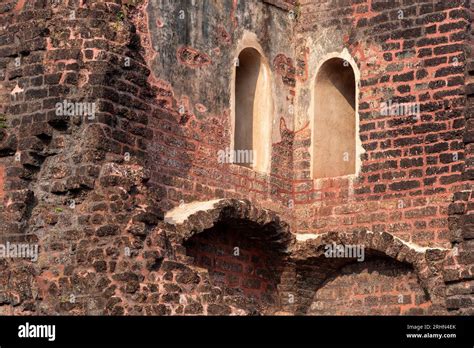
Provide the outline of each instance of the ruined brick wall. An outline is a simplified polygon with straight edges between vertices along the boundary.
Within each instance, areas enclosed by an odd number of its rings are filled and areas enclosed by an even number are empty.
[[[450,247],[452,242],[459,241],[459,232],[469,235],[469,203],[472,199],[472,178],[469,174],[471,151],[469,136],[463,136],[470,133],[468,90],[470,58],[471,49],[467,40],[471,29],[471,17],[468,1],[341,1],[336,4],[331,1],[301,1],[302,15],[297,27],[300,34],[299,45],[312,48],[315,44],[310,38],[318,32],[317,50],[313,50],[308,60],[313,66],[328,53],[348,51],[360,70],[359,101],[360,137],[364,151],[360,173],[357,177],[346,179],[309,180],[310,158],[304,148],[295,148],[295,161],[308,159],[300,172],[295,166],[297,201],[302,206],[295,215],[303,217],[298,230],[318,233],[334,230],[350,230],[361,227],[374,231],[383,231],[420,245]],[[420,103],[420,118],[408,116],[385,116],[381,114],[381,104],[390,100],[397,103]],[[471,251],[467,242],[462,250],[461,263],[472,266]],[[463,302],[458,297],[451,309],[470,307],[473,299],[466,295]],[[469,279],[472,273],[468,268],[455,266],[449,273],[462,274]],[[300,95],[310,94],[314,78],[310,76],[309,83],[301,86]],[[311,140],[311,129],[299,133],[302,142]],[[464,277],[447,275],[446,280],[453,281]],[[298,113],[301,117],[300,125],[307,123],[304,113]],[[453,225],[453,218],[465,225]],[[452,286],[465,289],[467,283]],[[452,205],[453,200],[463,202]],[[466,214],[458,220],[459,214]]]
[[[216,1],[206,2],[172,1],[0,1],[0,122],[6,117],[6,128],[0,127],[0,166],[3,170],[0,240],[40,244],[39,261],[0,259],[0,314],[254,314],[259,313],[342,314],[348,303],[311,305],[321,298],[346,295],[339,284],[347,284],[355,314],[472,313],[472,134],[471,105],[470,14],[464,1],[399,0],[395,1]],[[359,136],[364,150],[359,176],[313,180],[311,176],[312,117],[310,106],[318,67],[330,53],[342,53],[359,70],[358,91]],[[271,125],[272,159],[270,173],[258,173],[243,166],[217,163],[217,152],[230,146],[232,77],[236,57],[245,44],[244,38],[258,42],[272,73],[272,95],[276,106]],[[269,238],[255,245],[283,264],[278,280],[269,281],[276,292],[271,306],[242,295],[224,293],[233,286],[218,284],[202,260],[203,248],[189,246],[210,233],[216,224],[237,220]],[[354,266],[320,256],[324,242],[311,243],[325,232],[337,233],[325,242],[362,244],[404,265],[372,261]],[[395,102],[420,102],[420,119],[380,115],[380,103],[389,99]],[[166,213],[195,202],[222,198],[219,209],[208,206],[178,222],[163,221]],[[57,115],[57,103],[96,103],[96,115]],[[359,303],[361,276],[374,286]],[[217,248],[223,244],[215,237],[205,240],[209,248]],[[223,257],[229,264],[238,263],[228,249]],[[381,289],[386,282],[398,289],[395,294]],[[375,271],[369,276],[360,275],[371,266]],[[238,244],[242,240],[236,236],[229,244]],[[312,270],[307,278],[301,276],[307,268]],[[404,303],[392,303],[400,294]],[[411,283],[410,291],[401,285]]]
[[[300,46],[312,48],[309,61],[312,66],[317,65],[330,52],[342,53],[345,48],[355,61],[360,72],[359,99],[360,137],[364,151],[359,175],[353,178],[309,180],[309,157],[303,148],[297,148],[298,156],[295,160],[306,158],[304,170],[295,170],[297,201],[302,206],[296,215],[307,217],[298,228],[302,231],[321,232],[336,229],[348,230],[359,227],[365,227],[373,231],[387,231],[405,240],[422,245],[449,246],[449,230],[447,220],[447,208],[455,192],[466,187],[466,179],[462,174],[465,157],[465,148],[462,138],[465,126],[464,107],[466,103],[464,91],[466,58],[464,42],[470,19],[462,1],[374,1],[368,2],[340,1],[336,7],[332,1],[309,1],[301,3],[303,16],[299,24]],[[420,103],[420,115],[382,115],[381,104],[390,100],[394,103]],[[300,95],[311,94],[315,71],[299,90]],[[311,129],[299,133],[302,142],[311,137]],[[298,113],[302,125],[314,116]],[[316,33],[320,36],[317,42],[310,40]]]
[[[411,267],[385,259],[377,259],[345,266],[340,270],[340,274],[329,278],[324,286],[318,290],[309,309],[307,314],[318,315],[412,315],[429,314],[431,309],[431,303],[428,296],[420,286],[416,275]]]
[[[147,128],[153,132],[153,140],[147,148],[152,180],[164,195],[163,205],[166,210],[180,203],[213,198],[233,197],[250,198],[257,201],[264,201],[275,210],[285,214],[284,208],[291,192],[292,167],[291,152],[292,140],[287,128],[292,128],[292,116],[286,112],[293,97],[285,89],[287,82],[279,79],[277,73],[272,71],[272,86],[276,110],[272,120],[272,175],[258,173],[241,166],[218,163],[217,152],[229,148],[232,135],[230,102],[232,86],[232,75],[238,55],[245,46],[245,42],[248,33],[260,33],[264,41],[254,34],[248,35],[261,45],[264,59],[272,67],[274,57],[293,54],[293,43],[285,33],[291,31],[292,23],[280,8],[257,2],[230,1],[206,3],[209,8],[203,8],[203,2],[191,7],[187,1],[168,3],[151,1],[144,9],[148,21],[138,28],[148,31],[141,36],[149,41],[150,64],[152,72],[150,79],[159,89],[158,95],[159,117],[151,118]],[[285,65],[281,69],[290,68]]]
[[[1,25],[9,31],[2,31],[2,54],[1,108],[8,121],[1,144],[2,162],[5,166],[5,193],[1,229],[2,240],[36,243],[40,246],[39,260],[35,263],[24,260],[3,260],[5,286],[2,290],[2,313],[104,313],[116,303],[107,301],[119,286],[112,284],[112,275],[121,272],[120,259],[126,247],[141,246],[138,239],[121,236],[139,206],[153,199],[154,192],[142,196],[147,177],[140,163],[144,163],[144,139],[152,136],[146,126],[152,92],[146,81],[148,71],[137,47],[138,42],[133,27],[125,18],[126,6],[111,2],[92,2],[83,7],[76,2],[8,2],[2,1]],[[95,103],[96,114],[57,114],[57,103]],[[156,215],[152,207],[146,218],[139,218],[152,225]],[[123,268],[130,270],[132,266],[126,260]]]
[[[473,144],[474,140],[473,133],[474,129],[473,127],[472,110],[473,104],[472,77],[474,74],[473,58],[474,52],[472,48],[474,40],[471,23],[467,37],[465,76],[465,92],[467,99],[464,112],[466,120],[466,125],[464,130],[463,141],[465,145],[465,161],[463,169],[463,174],[466,180],[469,180],[470,185],[467,189],[454,193],[453,200],[448,210],[449,216],[449,225],[451,233],[451,239],[455,251],[450,259],[446,261],[445,277],[447,284],[447,305],[450,310],[460,312],[468,312],[473,303],[471,295],[473,267],[473,245],[474,232],[473,207],[472,203],[474,198],[472,189],[473,171]],[[471,0],[470,12],[471,20],[473,17],[474,5]]]

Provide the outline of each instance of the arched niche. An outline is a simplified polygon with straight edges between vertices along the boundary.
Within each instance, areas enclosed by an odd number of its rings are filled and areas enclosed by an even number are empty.
[[[273,107],[271,79],[271,73],[268,65],[258,50],[252,47],[242,49],[235,62],[235,75],[233,90],[233,113],[234,117],[233,138],[233,163],[251,168],[260,172],[268,172],[271,153],[271,131]]]
[[[349,62],[341,58],[335,57],[325,61],[318,70],[315,82],[313,136],[313,177],[317,179],[350,175],[356,174],[357,156],[356,148],[357,144],[356,90],[356,82],[354,70]]]

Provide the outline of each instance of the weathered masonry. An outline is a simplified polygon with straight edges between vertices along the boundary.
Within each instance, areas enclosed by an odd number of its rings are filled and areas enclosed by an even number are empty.
[[[251,315],[474,314],[474,215],[472,185],[474,177],[473,59],[472,8],[468,0],[195,0],[84,0],[44,1],[0,0],[0,244],[23,243],[39,245],[38,259],[0,257],[0,314],[197,315]],[[327,253],[327,247],[363,250],[363,258]]]

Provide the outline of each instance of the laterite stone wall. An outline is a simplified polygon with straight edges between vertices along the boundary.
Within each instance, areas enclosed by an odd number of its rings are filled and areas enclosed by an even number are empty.
[[[473,113],[472,4],[463,0],[255,0],[195,1],[135,0],[43,1],[0,0],[0,231],[0,243],[19,242],[39,245],[38,260],[0,258],[0,314],[127,315],[382,314],[473,314],[474,248],[473,239]],[[356,81],[356,174],[317,180],[312,178],[317,69],[329,58],[341,58],[341,69],[353,69]],[[256,47],[268,67],[274,111],[269,126],[271,159],[268,173],[218,161],[218,153],[231,146],[233,134],[232,95],[237,56],[244,47]],[[363,261],[324,258],[324,245],[332,243],[363,245],[371,257]],[[419,115],[386,115],[381,112],[382,103],[411,103],[419,107]],[[94,105],[94,115],[59,115],[57,104]],[[234,255],[234,247],[240,247],[240,257]]]

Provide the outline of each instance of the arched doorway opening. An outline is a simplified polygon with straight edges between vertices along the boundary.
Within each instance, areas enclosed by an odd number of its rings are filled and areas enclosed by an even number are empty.
[[[278,288],[282,271],[284,256],[274,248],[269,240],[263,236],[257,225],[248,221],[227,220],[218,223],[213,227],[193,236],[185,242],[186,254],[193,258],[193,264],[208,271],[211,285],[222,289],[223,295],[229,299],[232,304],[243,309],[252,314],[275,313],[279,308],[279,299]]]

